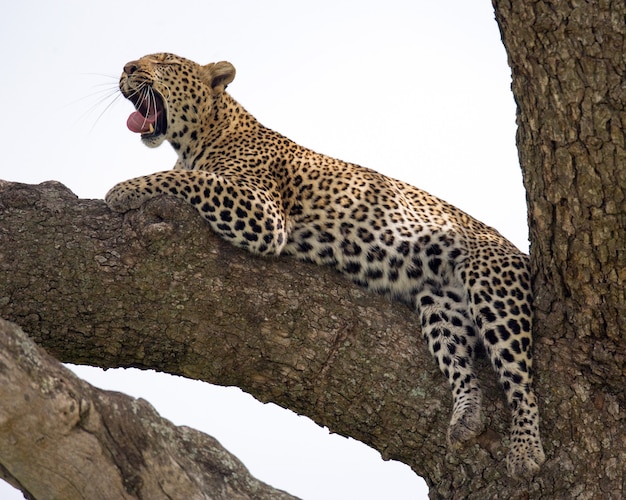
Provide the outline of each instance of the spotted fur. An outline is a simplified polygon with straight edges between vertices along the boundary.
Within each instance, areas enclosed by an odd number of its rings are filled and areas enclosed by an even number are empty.
[[[163,194],[178,196],[194,206],[214,231],[235,245],[261,255],[291,254],[303,260],[332,266],[362,286],[390,296],[411,306],[420,317],[423,336],[453,392],[453,409],[447,437],[450,446],[457,447],[482,432],[481,392],[472,363],[477,346],[483,344],[507,397],[512,415],[510,449],[506,464],[512,477],[527,477],[536,473],[545,459],[540,438],[537,400],[532,388],[531,293],[528,258],[497,232],[451,205],[419,189],[366,168],[318,154],[265,127],[223,90],[235,77],[235,67],[224,61],[203,66],[171,54],[154,54],[126,64],[119,87],[147,123],[141,140],[153,148],[168,140],[179,155],[174,169],[120,182],[105,197],[109,206],[120,213],[138,207],[147,199]]]

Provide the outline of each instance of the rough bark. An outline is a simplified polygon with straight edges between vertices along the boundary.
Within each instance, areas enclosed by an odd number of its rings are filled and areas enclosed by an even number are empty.
[[[549,459],[539,480],[550,495],[583,498],[624,498],[626,494],[626,418],[624,389],[626,370],[626,305],[624,284],[626,277],[626,153],[624,137],[626,90],[625,84],[626,6],[623,0],[581,2],[569,0],[519,2],[494,0],[496,14],[512,70],[512,89],[518,105],[518,149],[528,197],[532,263],[534,267],[536,359],[539,389],[543,402],[543,427]]]
[[[507,449],[500,439],[508,434],[509,415],[488,363],[479,363],[484,389],[488,432],[469,448],[449,454],[445,437],[451,402],[448,386],[422,342],[416,315],[405,307],[364,291],[329,269],[298,262],[290,258],[263,259],[241,251],[215,237],[189,205],[163,196],[123,216],[110,212],[102,200],[79,200],[60,184],[52,182],[35,186],[7,183],[0,187],[0,315],[21,325],[41,345],[61,361],[106,367],[127,366],[159,370],[222,385],[236,385],[263,401],[271,401],[308,416],[333,431],[359,439],[391,458],[407,463],[433,486],[433,495],[490,497],[507,490],[523,494],[534,486],[508,480],[504,459]]]
[[[202,498],[214,500],[255,499],[294,499],[290,495],[270,487],[252,477],[244,466],[213,439],[191,428],[179,427],[160,417],[146,401],[115,392],[99,390],[79,379],[69,370],[39,347],[15,324],[0,320],[0,401],[0,476],[22,490],[28,498],[65,499],[132,499]]]

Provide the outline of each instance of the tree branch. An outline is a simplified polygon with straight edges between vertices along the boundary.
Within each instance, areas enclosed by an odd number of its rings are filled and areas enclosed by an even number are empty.
[[[178,427],[160,417],[146,401],[115,392],[99,390],[82,381],[39,347],[15,324],[0,320],[0,398],[3,402],[0,412],[0,476],[19,488],[30,498],[101,499],[159,498],[264,499],[287,499],[295,497],[274,489],[252,477],[244,466],[215,440],[189,427]]]
[[[489,430],[476,445],[455,453],[448,453],[445,437],[451,402],[448,386],[423,344],[416,315],[408,308],[362,290],[333,271],[286,258],[262,259],[239,250],[215,237],[190,206],[169,197],[158,198],[123,216],[110,212],[101,200],[79,200],[61,184],[50,182],[35,186],[10,183],[0,184],[0,249],[0,314],[35,334],[35,340],[61,361],[107,367],[135,367],[158,370],[222,385],[237,385],[263,402],[271,401],[309,417],[334,432],[353,437],[379,450],[383,457],[402,461],[426,479],[433,495],[489,495],[509,484],[499,435],[507,435],[509,419],[503,398],[486,363],[479,363],[485,395],[484,410]],[[523,495],[523,489],[514,484],[511,491]]]

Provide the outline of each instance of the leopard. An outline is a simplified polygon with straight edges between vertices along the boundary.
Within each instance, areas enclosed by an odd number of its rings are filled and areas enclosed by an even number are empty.
[[[488,358],[506,398],[511,416],[507,470],[512,478],[528,479],[536,475],[545,459],[539,428],[538,400],[533,387],[532,332],[532,292],[529,258],[495,229],[425,191],[362,166],[323,155],[301,145],[263,125],[225,90],[235,77],[235,67],[226,60],[203,65],[170,53],[155,53],[126,63],[118,83],[122,94],[135,107],[126,124],[147,147],[157,147],[167,140],[178,155],[173,169],[122,181],[110,189],[104,199],[112,211],[123,213],[138,208],[149,199],[164,195],[178,197],[194,207],[213,232],[232,244],[260,256],[291,255],[298,259],[331,267],[350,278],[356,284],[409,306],[417,315],[423,339],[452,390],[452,409],[446,437],[448,448],[456,452],[483,433],[482,394],[476,369],[477,352]]]

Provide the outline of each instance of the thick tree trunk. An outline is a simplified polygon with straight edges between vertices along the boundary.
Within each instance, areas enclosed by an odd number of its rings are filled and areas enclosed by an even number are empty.
[[[626,85],[626,5],[623,0],[579,2],[569,0],[523,2],[494,0],[497,18],[512,70],[513,92],[518,104],[518,149],[527,189],[536,308],[536,369],[543,410],[543,424],[548,460],[540,479],[552,495],[567,494],[577,498],[624,498],[626,481],[626,365],[626,301],[624,283],[626,279],[626,176],[625,121]]]
[[[28,498],[69,500],[74,499],[167,499],[172,498],[224,500],[245,499],[291,499],[295,498],[254,479],[241,463],[211,438],[189,427],[178,427],[160,417],[146,401],[115,392],[99,390],[80,380],[70,371],[40,348],[15,324],[0,320],[0,447],[0,476],[22,490]]]

